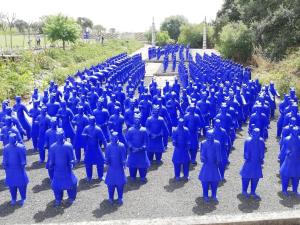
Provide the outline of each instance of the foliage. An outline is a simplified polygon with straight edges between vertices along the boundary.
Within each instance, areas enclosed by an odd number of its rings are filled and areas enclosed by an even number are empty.
[[[18,32],[24,34],[26,32],[28,25],[28,23],[26,21],[18,19],[18,20],[15,21],[15,27],[17,28]]]
[[[170,37],[168,34],[169,33],[165,31],[161,31],[157,33],[156,36],[156,45],[161,46],[163,46],[167,44],[174,43],[174,42]]]
[[[93,28],[93,24],[92,20],[88,19],[90,18],[82,17],[78,17],[77,19],[77,23],[81,26],[82,30],[85,30],[87,28],[91,28],[91,29]]]
[[[273,62],[264,57],[260,52],[255,52],[253,57],[254,61],[253,64],[257,65],[253,71],[253,78],[258,78],[263,84],[267,84],[271,81],[274,81],[276,87],[281,95],[288,92],[289,88],[293,86],[296,88],[296,92],[300,98],[300,47],[288,51],[288,55],[282,61],[278,62]]]
[[[203,28],[204,24],[202,23],[200,24],[187,24],[182,26],[181,29],[180,35],[178,39],[178,42],[186,45],[189,44],[191,48],[202,48],[203,46]],[[207,25],[207,48],[213,48],[214,46],[213,32],[213,28],[211,25]]]
[[[97,34],[101,34],[101,33],[106,31],[106,28],[103,26],[99,24],[98,25],[94,25],[93,28],[93,30],[95,30]]]
[[[177,41],[180,34],[180,29],[182,25],[184,25],[188,24],[188,21],[184,16],[178,15],[174,16],[171,16],[166,18],[161,25],[160,30],[163,31],[167,31],[171,39]]]
[[[239,62],[246,62],[251,59],[252,54],[253,50],[253,43],[252,45],[253,37],[251,32],[247,27],[247,26],[240,22],[241,23],[230,23],[223,27],[221,32],[219,41],[217,47],[217,48],[224,57],[229,58],[230,58]]]
[[[79,25],[71,18],[58,14],[60,15],[52,16],[48,16],[45,21],[45,24],[43,29],[45,33],[52,42],[59,40],[63,41],[63,48],[65,51],[65,42],[70,42],[74,43],[79,37],[80,31]]]
[[[263,54],[272,60],[279,60],[284,57],[288,48],[290,47],[299,46],[300,42],[300,1],[292,0],[261,0],[257,1],[253,0],[225,0],[221,10],[217,13],[217,17],[215,23],[215,38],[219,40],[222,29],[225,25],[229,23],[242,21],[252,31],[255,38],[254,41],[255,46],[262,48]]]

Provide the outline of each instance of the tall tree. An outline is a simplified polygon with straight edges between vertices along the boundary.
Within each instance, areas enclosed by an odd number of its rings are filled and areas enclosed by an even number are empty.
[[[7,14],[6,16],[7,24],[9,29],[10,37],[10,44],[11,50],[13,46],[12,33],[12,29],[14,28],[15,24],[14,24],[16,19],[16,15],[14,13],[11,15]]]
[[[45,24],[43,30],[44,32],[52,42],[60,40],[63,42],[63,48],[65,51],[65,46],[66,42],[70,42],[74,43],[79,37],[80,33],[80,28],[78,24],[71,18],[59,14],[55,16],[48,16],[45,21]]]
[[[23,35],[23,48],[25,45],[26,31],[28,27],[28,23],[26,21],[19,19],[18,18],[15,22],[15,26],[17,29],[19,33]]]
[[[6,49],[7,47],[7,35],[6,37],[7,27],[8,27],[7,24],[6,19],[5,21],[6,15],[2,13],[0,13],[0,28],[3,32],[4,33],[5,45]]]
[[[171,16],[166,18],[161,25],[160,30],[163,31],[167,31],[171,39],[177,41],[180,34],[180,29],[182,25],[186,25],[188,22],[188,21],[185,17],[180,15],[175,15],[177,16]]]
[[[85,29],[88,28],[92,29],[93,27],[93,23],[91,19],[84,17],[79,17],[77,18],[77,22],[81,27],[83,31],[87,30]]]

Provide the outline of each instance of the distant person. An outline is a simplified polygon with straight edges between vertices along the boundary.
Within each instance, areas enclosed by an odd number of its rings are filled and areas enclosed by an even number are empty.
[[[101,43],[103,46],[104,42],[104,36],[102,34],[101,39]]]
[[[41,44],[41,37],[38,33],[38,35],[36,35],[36,44],[39,48]]]

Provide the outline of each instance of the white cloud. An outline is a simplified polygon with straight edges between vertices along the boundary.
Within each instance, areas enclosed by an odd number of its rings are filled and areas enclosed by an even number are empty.
[[[0,12],[11,13],[16,13],[17,18],[23,19],[27,21],[36,21],[40,16],[61,13],[75,18],[81,16],[87,17],[93,20],[94,24],[101,24],[107,28],[113,27],[120,31],[146,31],[151,25],[153,15],[155,19],[157,29],[165,17],[178,14],[183,15],[192,23],[201,23],[206,15],[208,21],[215,19],[216,13],[221,7],[223,0],[104,0],[46,0],[0,0]]]

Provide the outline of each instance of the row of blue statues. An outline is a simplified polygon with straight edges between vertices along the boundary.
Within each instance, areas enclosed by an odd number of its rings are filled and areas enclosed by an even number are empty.
[[[114,191],[118,192],[118,202],[122,205],[124,188],[126,184],[125,167],[129,168],[130,178],[135,180],[139,171],[141,181],[147,182],[147,172],[152,163],[161,161],[170,138],[174,147],[172,160],[174,167],[174,178],[179,181],[183,172],[183,179],[189,180],[189,164],[197,164],[197,154],[200,149],[201,168],[199,176],[202,186],[204,201],[217,200],[217,190],[219,183],[224,180],[230,154],[236,138],[236,132],[242,129],[243,124],[249,121],[248,133],[249,137],[245,140],[244,151],[244,164],[240,173],[242,180],[242,193],[248,198],[247,188],[251,182],[251,196],[258,198],[256,188],[262,176],[262,166],[264,162],[265,144],[268,134],[270,119],[274,118],[276,107],[276,96],[279,97],[273,83],[263,86],[256,80],[252,82],[250,70],[214,54],[196,55],[195,60],[189,55],[188,71],[184,64],[179,64],[179,78],[172,85],[167,81],[163,88],[159,88],[153,79],[147,87],[144,82],[145,66],[140,54],[131,57],[123,53],[67,78],[63,87],[59,88],[55,82],[51,81],[47,90],[42,95],[35,87],[31,101],[33,106],[29,111],[18,95],[12,109],[8,100],[3,101],[0,115],[1,131],[1,140],[4,146],[3,165],[6,172],[6,183],[9,187],[13,206],[16,202],[17,189],[21,196],[21,205],[26,200],[26,188],[29,181],[26,172],[26,151],[24,143],[24,137],[32,141],[34,150],[39,151],[40,163],[45,161],[57,206],[61,203],[64,189],[68,193],[70,204],[76,199],[77,179],[72,170],[81,160],[83,149],[87,181],[91,181],[93,166],[97,167],[98,179],[103,180],[104,164],[108,167],[105,182],[108,187],[109,200],[114,203]],[[295,91],[293,87],[279,106],[280,116],[277,135],[280,139],[280,171],[283,193],[287,194],[288,182],[292,180],[294,193],[298,194],[298,185],[300,176],[299,163],[299,136],[300,116],[298,112],[298,101]],[[176,45],[166,47],[164,51],[183,51],[184,47]],[[31,117],[31,124],[27,116]],[[201,136],[205,139],[200,142]],[[208,196],[211,189],[211,198]]]

